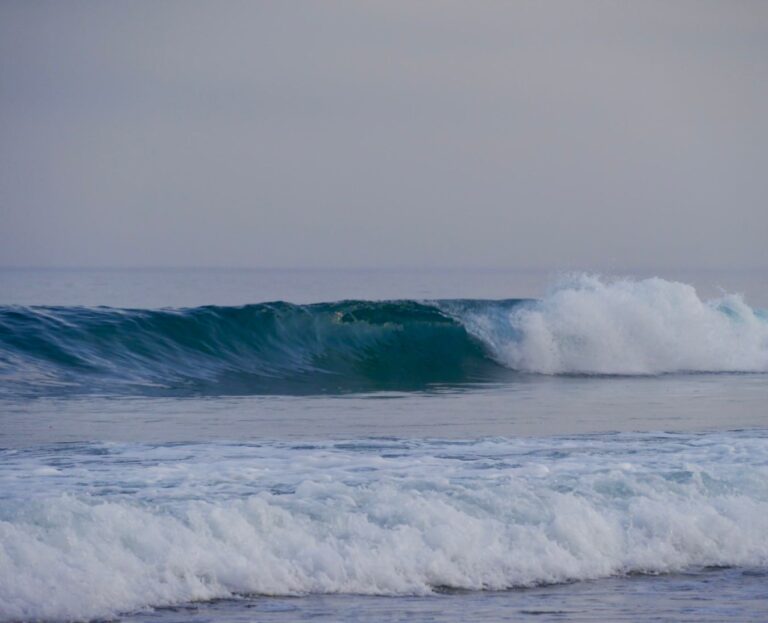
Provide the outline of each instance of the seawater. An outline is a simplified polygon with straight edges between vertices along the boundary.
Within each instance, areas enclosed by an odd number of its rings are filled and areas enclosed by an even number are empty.
[[[0,272],[0,620],[120,620],[128,621],[459,620],[764,620],[768,614],[768,327],[760,275],[694,275],[685,282],[669,278],[570,276],[565,278],[500,271],[15,271]]]

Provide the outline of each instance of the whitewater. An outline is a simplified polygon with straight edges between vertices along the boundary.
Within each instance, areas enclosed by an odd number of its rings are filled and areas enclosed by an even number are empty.
[[[595,276],[579,275],[559,283],[541,300],[520,305],[507,313],[494,310],[470,313],[464,320],[470,333],[480,338],[499,362],[512,369],[549,374],[655,374],[679,372],[709,372],[768,371],[768,315],[747,305],[741,295],[729,295],[703,301],[691,285],[659,279],[604,281]]]
[[[668,573],[696,565],[768,566],[768,436],[732,433],[705,437],[685,435],[607,435],[549,440],[403,441],[173,445],[96,444],[6,452],[2,455],[3,506],[0,515],[0,601],[3,620],[80,619],[117,616],[120,612],[191,601],[246,595],[337,593],[400,595],[429,593],[439,589],[495,590],[632,573]]]
[[[326,275],[313,300],[295,302],[306,286],[286,287],[284,273],[188,273],[189,288],[173,296],[179,272],[137,271],[131,292],[108,273],[72,271],[70,299],[51,287],[62,275],[29,272],[0,275],[0,469],[0,622],[116,620],[131,623],[186,621],[318,621],[583,620],[764,621],[768,608],[764,590],[768,561],[768,314],[747,295],[707,293],[683,281],[570,275],[537,293],[504,274],[481,275],[492,285],[481,291],[469,287],[480,279],[387,278],[365,272],[357,290],[347,291],[349,274]],[[206,304],[195,304],[196,292],[219,292]],[[308,273],[295,281],[316,282],[319,273]]]

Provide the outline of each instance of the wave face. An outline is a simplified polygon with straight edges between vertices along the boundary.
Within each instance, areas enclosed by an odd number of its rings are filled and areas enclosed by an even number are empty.
[[[768,438],[758,430],[741,433],[604,435],[554,439],[499,439],[468,441],[367,440],[359,442],[156,445],[122,444],[68,444],[0,453],[0,484],[4,493],[0,513],[0,620],[76,620],[114,616],[134,609],[251,594],[290,595],[310,593],[425,594],[443,588],[492,590],[604,577],[617,574],[673,572],[697,566],[728,565],[766,567],[768,559]]]
[[[232,307],[209,306],[182,310],[123,310],[107,308],[3,308],[0,312],[0,376],[12,392],[61,392],[72,391],[165,393],[304,393],[418,388],[433,382],[464,382],[486,379],[499,366],[487,356],[483,346],[456,320],[432,305],[409,301],[391,302],[357,302],[297,305],[281,302]]]
[[[471,301],[354,301],[301,305],[278,302],[235,307],[210,306],[179,310],[127,310],[107,308],[0,307],[0,390],[7,395],[76,392],[125,393],[310,393],[422,388],[432,384],[485,382],[502,380],[506,370],[528,373],[627,375],[678,372],[764,372],[768,370],[768,321],[764,313],[749,307],[739,295],[703,302],[691,286],[659,279],[606,282],[591,276],[580,276],[560,284],[541,300]]]

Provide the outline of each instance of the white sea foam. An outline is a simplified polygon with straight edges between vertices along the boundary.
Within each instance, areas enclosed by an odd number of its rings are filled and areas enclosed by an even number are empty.
[[[462,318],[470,332],[485,342],[496,359],[501,363],[516,370],[548,374],[605,374],[640,375],[678,372],[768,372],[768,321],[764,315],[748,306],[740,295],[729,295],[713,300],[702,300],[691,285],[658,279],[606,281],[594,276],[578,275],[562,282],[541,300],[525,304],[511,311],[472,312]]]
[[[327,593],[424,594],[439,586],[490,589],[591,578],[634,571],[665,572],[696,565],[768,565],[768,438],[761,434],[698,435],[623,435],[550,440],[492,440],[477,442],[393,442],[304,446],[203,444],[188,446],[101,445],[3,453],[0,481],[5,497],[0,514],[0,617],[4,620],[70,619],[108,616],[133,609],[247,593],[276,594]],[[55,464],[57,472],[39,470]]]

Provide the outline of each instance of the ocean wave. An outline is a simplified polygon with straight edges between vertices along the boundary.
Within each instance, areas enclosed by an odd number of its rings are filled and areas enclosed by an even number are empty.
[[[768,482],[766,437],[752,434],[605,436],[549,440],[485,440],[470,442],[371,441],[311,444],[215,444],[152,446],[99,444],[8,452],[2,457],[5,498],[0,513],[0,620],[90,619],[158,606],[242,595],[297,595],[309,593],[344,593],[385,595],[426,594],[442,589],[493,590],[598,578],[617,574],[675,572],[696,565],[768,566]]]
[[[0,307],[0,389],[5,395],[77,392],[122,393],[309,393],[419,389],[435,384],[494,382],[508,377],[509,372],[556,374],[640,375],[679,372],[764,372],[768,370],[768,321],[764,312],[749,307],[739,295],[703,301],[690,285],[657,279],[606,281],[582,274],[557,286],[541,300],[353,301],[299,305],[280,302],[233,307],[210,306],[177,310],[140,310],[58,307]]]

